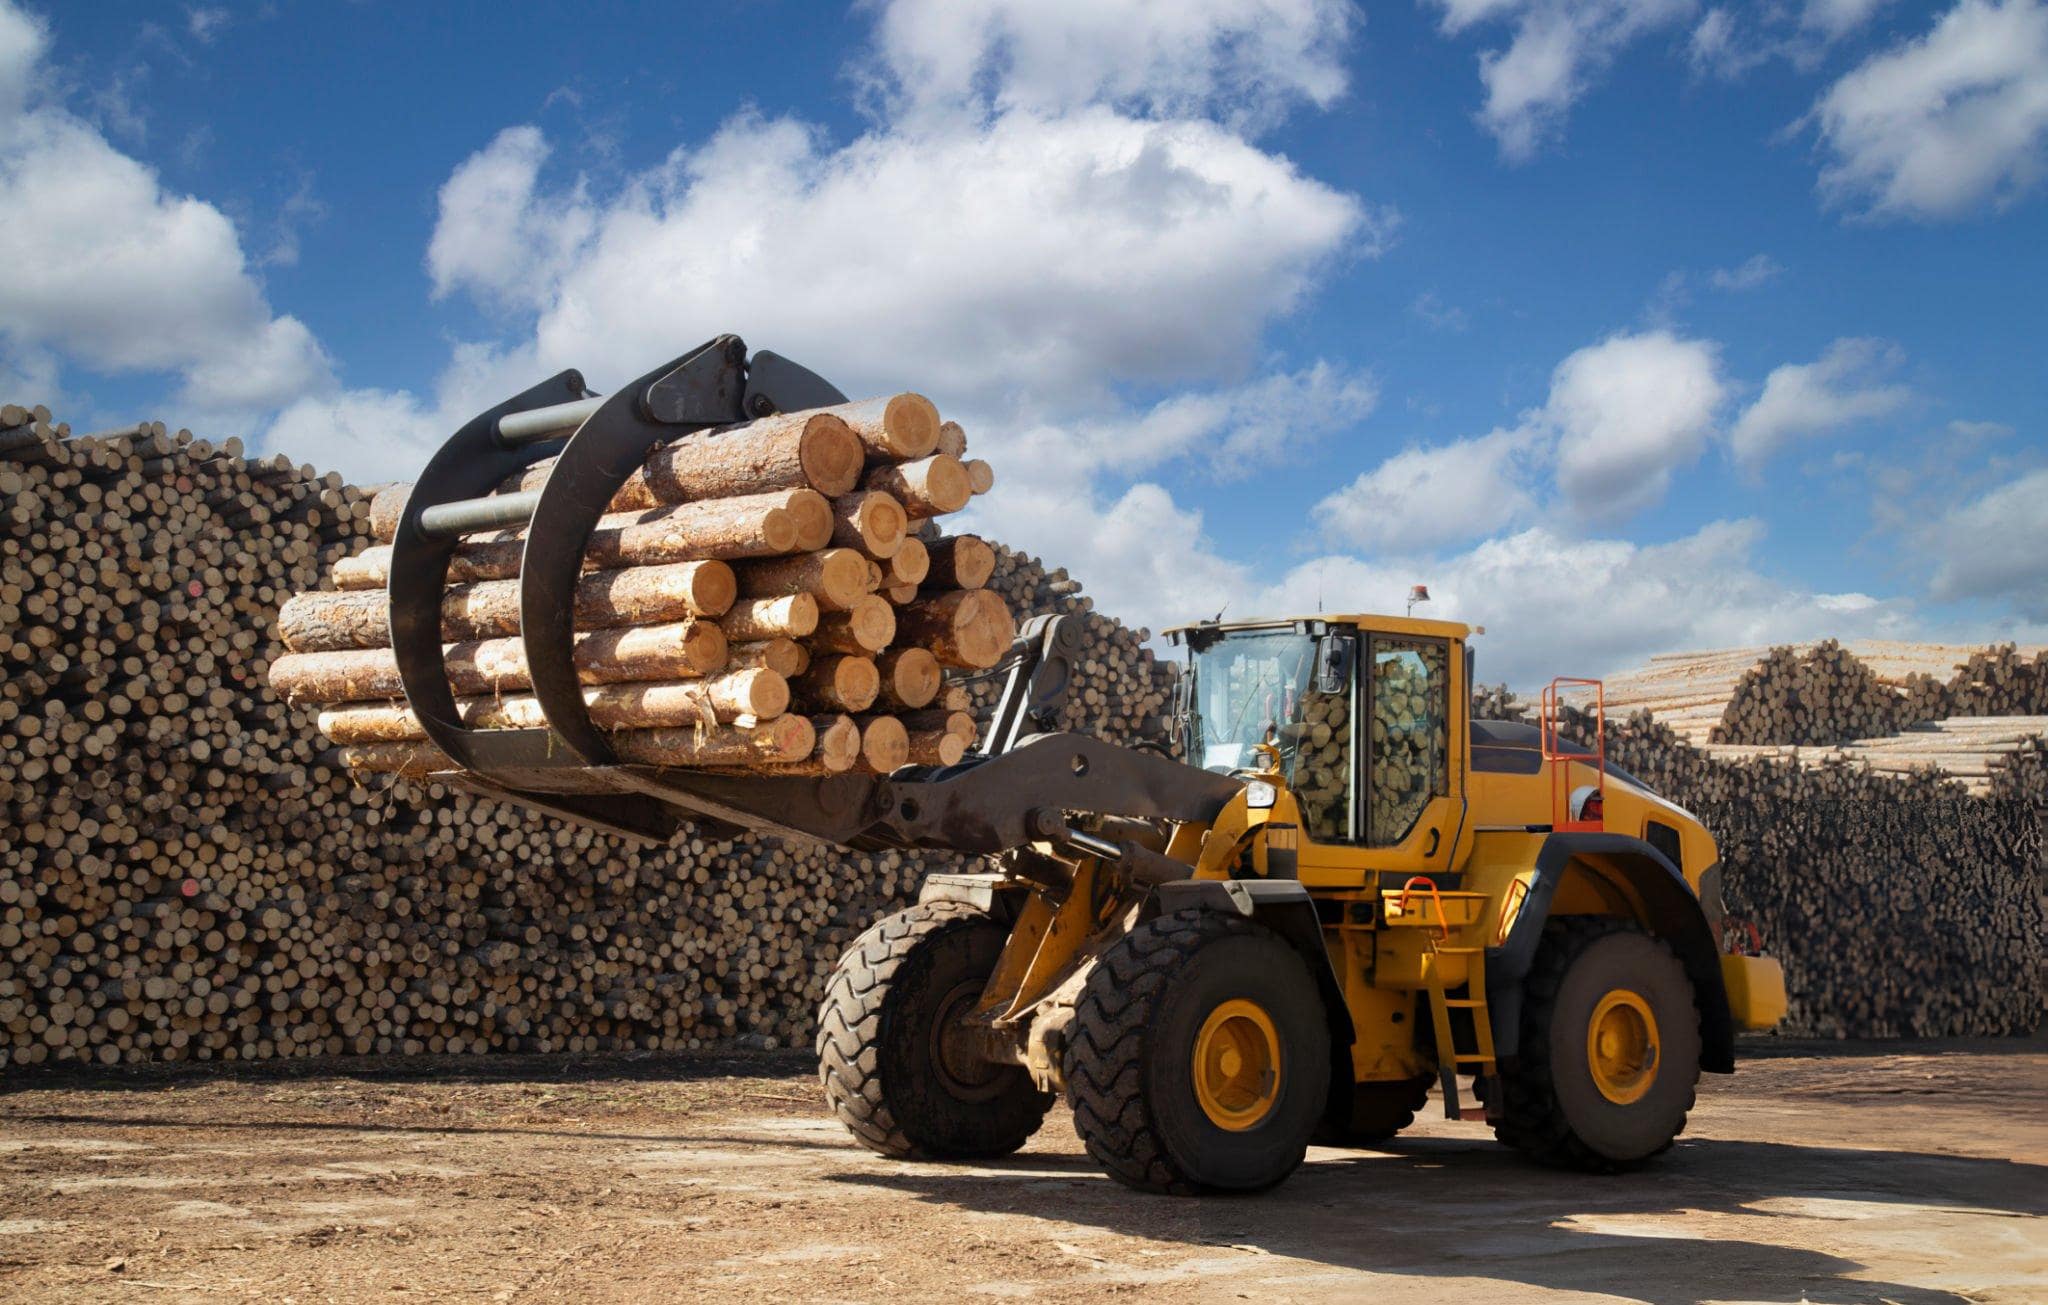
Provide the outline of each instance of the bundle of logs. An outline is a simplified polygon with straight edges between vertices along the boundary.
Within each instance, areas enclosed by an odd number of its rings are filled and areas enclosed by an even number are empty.
[[[918,394],[771,417],[659,445],[616,495],[591,536],[574,596],[575,660],[589,714],[621,760],[648,765],[814,774],[957,762],[977,732],[960,696],[942,697],[943,672],[991,668],[1010,648],[1016,629],[1010,606],[986,587],[996,556],[980,538],[910,531],[958,509],[994,483],[988,464],[967,459],[965,434]],[[286,700],[324,703],[319,726],[352,769],[420,774],[450,766],[403,698],[387,622],[391,545],[411,487],[399,485],[378,493],[369,520],[380,542],[334,566],[334,589],[298,594],[284,604],[277,622],[287,653],[271,667],[271,684]],[[523,529],[469,535],[455,550],[442,612],[444,655],[462,719],[471,729],[533,728],[547,723],[532,688],[519,631]],[[540,489],[551,471],[546,461],[500,486],[508,494]]]

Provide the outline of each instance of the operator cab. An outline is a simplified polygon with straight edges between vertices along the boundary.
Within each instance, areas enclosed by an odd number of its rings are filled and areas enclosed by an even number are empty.
[[[1254,774],[1277,768],[1299,806],[1303,832],[1316,843],[1386,848],[1404,844],[1422,828],[1431,855],[1452,838],[1438,804],[1448,804],[1461,786],[1463,703],[1468,692],[1464,624],[1401,617],[1360,615],[1181,627],[1167,633],[1190,650],[1178,713],[1185,754],[1192,763],[1216,772]],[[1432,838],[1426,830],[1431,816],[1438,817]]]

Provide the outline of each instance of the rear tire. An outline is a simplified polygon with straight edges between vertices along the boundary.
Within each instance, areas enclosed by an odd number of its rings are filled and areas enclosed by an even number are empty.
[[[949,1045],[945,1030],[979,998],[1006,941],[1007,931],[993,919],[965,904],[942,902],[917,905],[882,920],[848,947],[835,969],[820,1010],[816,1046],[826,1101],[857,1140],[876,1152],[897,1158],[975,1159],[1005,1156],[1021,1147],[1040,1126],[1054,1096],[1038,1090],[1022,1067],[974,1060],[956,1041]]]
[[[1411,1125],[1426,1103],[1434,1079],[1425,1075],[1412,1080],[1333,1084],[1333,1093],[1349,1093],[1350,1110],[1346,1114],[1340,1098],[1331,1102],[1328,1116],[1314,1138],[1318,1144],[1336,1147],[1369,1147],[1390,1140]]]
[[[1548,925],[1525,988],[1517,1070],[1501,1074],[1503,1100],[1495,1136],[1543,1164],[1592,1172],[1617,1172],[1633,1168],[1668,1149],[1682,1131],[1694,1100],[1701,1046],[1698,1011],[1691,982],[1672,949],[1631,923],[1598,918],[1568,918]]]
[[[1291,945],[1243,916],[1187,909],[1144,923],[1113,945],[1097,963],[1078,1001],[1063,1063],[1076,1126],[1091,1156],[1119,1181],[1141,1190],[1179,1194],[1260,1191],[1281,1182],[1298,1167],[1322,1114],[1329,1087],[1330,1036],[1316,982]]]

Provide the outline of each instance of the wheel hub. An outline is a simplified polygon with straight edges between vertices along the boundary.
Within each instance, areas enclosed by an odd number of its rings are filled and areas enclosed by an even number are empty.
[[[978,981],[959,984],[941,1003],[931,1033],[931,1059],[938,1078],[952,1096],[965,1102],[991,1098],[1002,1090],[1001,1065],[990,1062],[984,1054],[982,1042],[968,1022],[981,993],[982,984]]]
[[[1268,1117],[1278,1100],[1282,1069],[1279,1036],[1270,1015],[1257,1003],[1244,999],[1234,999],[1218,1005],[1207,1018],[1196,1038],[1192,1058],[1193,1083],[1200,1106],[1211,1122],[1228,1131],[1241,1131],[1254,1127]]]
[[[1618,989],[1608,992],[1596,1006],[1587,1028],[1587,1061],[1594,1084],[1606,1099],[1618,1105],[1631,1104],[1645,1096],[1654,1082],[1661,1048],[1656,1018],[1645,998],[1631,990]]]

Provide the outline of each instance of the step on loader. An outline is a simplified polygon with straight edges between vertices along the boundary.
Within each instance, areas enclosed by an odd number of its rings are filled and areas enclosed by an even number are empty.
[[[825,1099],[861,1144],[896,1158],[987,1159],[1021,1148],[1063,1093],[1091,1157],[1130,1187],[1173,1194],[1264,1190],[1291,1174],[1310,1145],[1375,1146],[1406,1128],[1436,1087],[1448,1118],[1487,1122],[1500,1140],[1543,1163],[1599,1172],[1633,1168],[1669,1148],[1686,1123],[1699,1071],[1733,1072],[1737,1030],[1770,1028],[1786,1009],[1781,969],[1723,926],[1716,843],[1698,821],[1607,760],[1597,683],[1558,681],[1545,691],[1538,723],[1468,720],[1474,672],[1465,624],[1361,614],[1192,625],[1170,633],[1188,656],[1174,716],[1181,758],[1054,729],[1080,656],[1080,628],[1063,616],[1031,618],[994,671],[1002,694],[973,751],[955,765],[818,776],[743,775],[619,764],[586,718],[569,663],[568,592],[595,517],[651,444],[679,432],[843,400],[815,374],[726,336],[603,400],[569,372],[482,415],[438,454],[415,488],[394,547],[391,629],[408,698],[455,766],[436,780],[639,838],[664,839],[689,822],[823,841],[850,849],[936,850],[990,858],[988,872],[929,875],[916,904],[874,924],[840,958],[818,1016],[817,1047]],[[548,729],[473,732],[460,726],[442,664],[437,622],[450,552],[462,534],[529,522],[522,630]],[[484,494],[522,465],[551,454],[558,462],[537,502]],[[1588,698],[1594,737],[1582,745],[1560,728],[1568,692]]]

